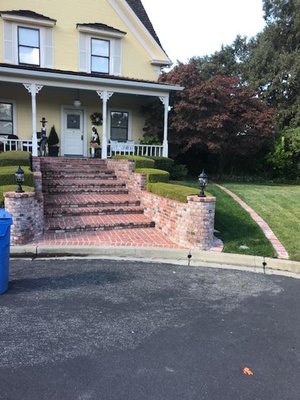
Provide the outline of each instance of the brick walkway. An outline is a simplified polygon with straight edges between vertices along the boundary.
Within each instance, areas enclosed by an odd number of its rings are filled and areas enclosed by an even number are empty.
[[[271,243],[277,254],[278,258],[284,259],[288,259],[289,257],[288,253],[282,244],[272,230],[268,224],[246,203],[238,196],[232,192],[228,189],[220,185],[216,185],[230,196],[246,210],[254,221],[259,225],[266,237]]]
[[[168,248],[184,249],[186,247],[176,244],[167,238],[155,228],[131,229],[110,230],[104,231],[82,232],[54,233],[46,233],[43,238],[31,244],[34,245],[61,246],[93,246],[97,245],[102,246],[118,246],[141,247]],[[209,251],[222,252],[223,248],[223,242],[215,237],[214,245]]]

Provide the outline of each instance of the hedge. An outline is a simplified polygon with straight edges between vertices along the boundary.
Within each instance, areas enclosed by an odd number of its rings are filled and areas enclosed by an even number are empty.
[[[155,162],[155,161],[150,158],[141,156],[125,155],[116,155],[112,157],[115,159],[124,159],[131,160],[135,162],[135,168],[154,168]]]
[[[147,187],[147,191],[148,189],[149,184],[159,182],[168,182],[169,180],[169,176],[170,174],[166,171],[157,169],[149,168],[137,168],[139,169],[135,169],[135,172],[146,174],[147,180],[146,179]]]
[[[150,157],[150,159],[154,160],[155,164],[155,168],[171,172],[172,169],[174,164],[174,160],[170,158],[162,157]]]
[[[16,166],[20,165],[23,166],[29,166],[30,164],[30,154],[29,152],[19,151],[7,151],[9,152],[4,152],[0,153],[0,166],[7,166],[11,165]]]
[[[1,166],[0,171],[0,186],[7,185],[12,185],[16,184],[16,180],[15,175],[17,168],[17,167],[13,165],[8,165],[10,166]],[[22,170],[23,169],[25,174],[24,177],[24,185],[30,186],[34,186],[34,184],[33,175],[28,166],[22,166]]]
[[[199,189],[194,188],[186,186],[179,185],[167,183],[157,182],[159,183],[150,183],[146,186],[148,191],[158,195],[164,197],[171,199],[176,200],[180,202],[187,203],[187,196],[192,195],[198,194],[199,193]]]
[[[4,200],[3,193],[13,191],[15,191],[17,187],[16,183],[15,185],[7,185],[1,186],[0,184],[0,208],[4,208]],[[22,186],[23,190],[27,192],[30,192],[34,191],[34,188],[30,186]]]

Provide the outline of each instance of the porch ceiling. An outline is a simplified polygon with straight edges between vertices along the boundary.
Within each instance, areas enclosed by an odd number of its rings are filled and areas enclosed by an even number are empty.
[[[182,91],[183,87],[154,82],[130,79],[121,77],[90,74],[79,72],[56,70],[8,65],[10,64],[0,64],[0,81],[19,83],[34,83],[40,85],[53,87],[68,88],[87,90],[106,90],[118,93],[135,94],[150,96],[164,96],[172,91]]]

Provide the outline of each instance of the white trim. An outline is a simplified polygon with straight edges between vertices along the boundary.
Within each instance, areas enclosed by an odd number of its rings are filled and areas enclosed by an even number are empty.
[[[107,31],[103,29],[99,29],[85,26],[81,26],[79,24],[77,28],[79,32],[92,35],[100,36],[108,38],[123,38],[126,34],[126,32],[119,32]]]
[[[50,29],[47,27],[41,26],[37,24],[33,25],[28,23],[5,22],[11,24],[13,32],[12,33],[12,45],[11,43],[12,49],[13,59],[13,63],[17,65],[23,65],[19,63],[19,57],[18,50],[19,52],[18,43],[18,28],[35,29],[39,31],[39,38],[40,66],[36,65],[32,65],[35,67],[42,67],[52,68],[54,64],[54,57],[53,34],[53,30],[51,29],[49,30],[51,35],[51,48],[52,46],[51,55],[51,64],[47,65],[45,61],[46,45],[46,29]]]
[[[114,107],[112,108],[108,108],[108,124],[107,131],[108,129],[107,135],[107,139],[110,140],[111,138],[111,112],[124,112],[128,113],[128,139],[126,140],[132,140],[132,110],[126,109],[125,109],[122,107],[117,107],[119,108]]]
[[[119,0],[107,0],[120,17],[129,28],[130,30],[139,41],[152,59],[156,58],[154,53],[149,45],[149,41],[153,45],[158,48],[162,55],[162,60],[165,60],[166,64],[171,66],[172,62],[150,33],[144,25],[139,19],[135,13],[126,1],[122,0],[122,6],[126,9],[126,13],[122,10],[119,4]],[[131,19],[134,19],[138,25],[140,30],[142,31],[142,36],[139,31],[134,25]]]
[[[115,79],[96,77],[67,74],[62,74],[55,72],[47,72],[36,70],[35,71],[23,69],[3,67],[0,66],[0,81],[20,83],[36,83],[47,86],[58,87],[93,90],[106,90],[119,93],[138,94],[153,96],[162,96],[171,91],[182,91],[184,87],[145,82],[131,81],[120,79]],[[11,78],[9,77],[12,75],[16,75]]]
[[[173,64],[171,63],[165,64],[167,63],[161,60],[154,59],[150,61],[151,65],[156,66],[164,67],[165,66],[170,66]]]
[[[17,133],[18,132],[17,127],[17,109],[16,102],[15,100],[7,99],[0,98],[0,103],[11,103],[13,106],[13,120],[12,118],[13,124],[13,134],[18,136]]]
[[[53,27],[56,25],[56,21],[46,20],[37,18],[33,18],[16,15],[1,13],[1,16],[3,20],[12,22],[21,23],[38,26],[45,27]]]
[[[116,72],[115,61],[115,50],[116,42],[120,40],[119,38],[112,38],[101,35],[98,30],[95,34],[90,34],[83,32],[79,32],[78,45],[78,67],[79,71],[88,73],[92,73],[91,61],[92,53],[92,47],[91,43],[92,39],[108,41],[109,43],[109,70],[107,75],[114,75],[119,76],[120,74]],[[86,51],[85,58],[85,63],[86,69],[81,68],[81,64],[82,50],[80,44],[84,41],[85,51]],[[120,60],[120,70],[122,70],[122,40],[120,43],[120,52],[119,56]]]

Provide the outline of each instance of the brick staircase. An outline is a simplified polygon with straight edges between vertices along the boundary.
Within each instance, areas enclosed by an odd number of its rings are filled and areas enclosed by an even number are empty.
[[[45,227],[45,233],[84,232],[154,227],[154,223],[146,217],[138,199],[128,194],[125,182],[119,181],[116,176],[114,171],[108,169],[105,160],[91,159],[61,158],[43,158],[41,165],[43,180]]]

